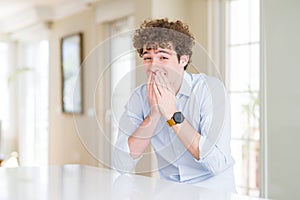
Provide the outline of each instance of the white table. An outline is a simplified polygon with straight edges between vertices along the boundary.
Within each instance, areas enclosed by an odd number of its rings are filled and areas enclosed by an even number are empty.
[[[191,185],[175,183],[158,179],[131,174],[127,175],[122,175],[115,171],[101,168],[79,165],[65,165],[61,166],[29,167],[7,168],[0,168],[0,200],[41,200],[45,199],[54,200],[98,200],[113,199],[117,200],[130,199],[141,199],[184,200],[188,199],[191,200],[195,199],[202,200],[236,200],[240,199],[245,200],[257,200],[260,198],[252,198],[228,193],[221,193],[214,191],[201,188]]]

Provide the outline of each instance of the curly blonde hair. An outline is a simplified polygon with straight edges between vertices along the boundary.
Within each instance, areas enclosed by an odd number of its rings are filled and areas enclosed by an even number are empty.
[[[176,51],[179,62],[181,55],[188,55],[191,59],[192,53],[192,48],[194,44],[194,37],[191,33],[188,26],[178,20],[176,21],[169,21],[167,17],[162,19],[145,20],[135,32],[133,39],[133,45],[137,51],[140,57],[142,58],[144,46],[147,49],[167,48]],[[190,58],[188,63],[184,68],[185,69],[190,62]]]

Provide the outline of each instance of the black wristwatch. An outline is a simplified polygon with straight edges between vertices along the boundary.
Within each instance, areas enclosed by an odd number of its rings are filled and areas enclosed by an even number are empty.
[[[179,124],[183,122],[185,118],[183,114],[181,113],[183,112],[175,112],[172,117],[171,119],[167,120],[167,123],[170,127],[176,124]]]

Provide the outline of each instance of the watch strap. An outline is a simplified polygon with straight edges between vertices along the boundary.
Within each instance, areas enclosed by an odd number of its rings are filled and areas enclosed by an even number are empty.
[[[176,124],[176,123],[173,118],[173,116],[171,119],[167,120],[167,123],[170,127]]]

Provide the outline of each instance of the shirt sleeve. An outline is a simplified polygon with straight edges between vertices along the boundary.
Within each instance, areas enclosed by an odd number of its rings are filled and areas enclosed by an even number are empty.
[[[129,100],[126,106],[125,105],[125,110],[120,119],[118,130],[118,136],[117,141],[114,146],[113,154],[112,159],[113,167],[117,170],[122,173],[132,172],[134,169],[137,163],[141,158],[142,156],[134,160],[130,155],[130,151],[128,143],[128,139],[136,130],[142,122],[143,120],[142,104],[138,94],[134,93]]]
[[[206,90],[205,94],[206,94],[205,102],[202,104],[200,122],[199,127],[201,135],[199,145],[200,159],[195,161],[201,163],[205,165],[208,170],[214,175],[215,175],[223,171],[229,167],[232,166],[233,160],[230,153],[230,139],[231,135],[230,124],[230,108],[229,99],[225,88],[222,82],[214,78],[207,80]]]

